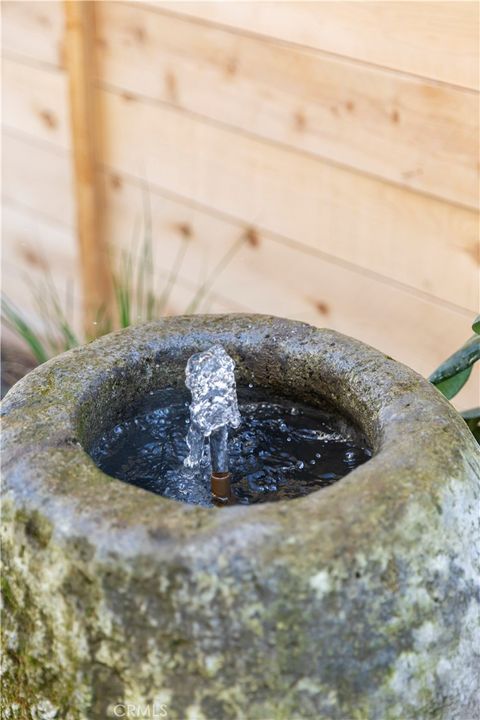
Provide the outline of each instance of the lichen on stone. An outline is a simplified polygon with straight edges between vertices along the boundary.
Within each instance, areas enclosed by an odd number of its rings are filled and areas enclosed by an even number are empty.
[[[169,720],[391,720],[421,719],[472,720],[479,713],[480,675],[476,666],[479,637],[478,554],[479,451],[461,420],[439,393],[412,371],[359,342],[331,331],[264,316],[203,317],[168,319],[113,334],[46,363],[13,387],[3,404],[2,613],[3,675],[2,717],[14,720],[107,720],[118,704],[129,703],[145,714],[155,703],[167,705]],[[236,361],[238,383],[250,383],[312,403],[328,402],[355,423],[374,449],[374,457],[334,486],[297,500],[218,510],[194,508],[153,495],[104,475],[87,455],[92,438],[136,407],[142,394],[167,385],[180,386],[188,356],[219,342]]]

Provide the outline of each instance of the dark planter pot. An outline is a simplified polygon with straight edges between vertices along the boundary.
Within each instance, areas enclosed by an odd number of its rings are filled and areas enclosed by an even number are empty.
[[[460,718],[471,720],[479,714],[478,624],[479,616],[478,536],[477,531],[480,467],[479,450],[461,418],[435,388],[411,370],[362,343],[329,330],[264,316],[206,316],[169,319],[115,333],[50,361],[29,374],[9,392],[3,404],[3,491],[4,699],[5,717],[61,718],[162,717],[178,720],[239,720]],[[313,403],[326,400],[357,424],[373,448],[374,457],[334,485],[300,499],[253,506],[209,509],[176,503],[108,477],[97,468],[85,450],[97,435],[134,409],[140,397],[162,386],[182,385],[188,355],[219,341],[237,363],[237,380]]]

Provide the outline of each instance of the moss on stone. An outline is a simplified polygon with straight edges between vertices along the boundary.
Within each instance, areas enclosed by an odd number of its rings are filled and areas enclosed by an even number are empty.
[[[463,422],[445,400],[415,373],[361,343],[329,331],[272,318],[237,316],[172,319],[114,334],[51,361],[24,379],[9,393],[3,407],[3,575],[4,716],[24,720],[55,717],[62,720],[107,720],[116,702],[131,702],[145,708],[159,698],[168,705],[168,720],[342,720],[469,719],[477,713],[478,679],[474,666],[479,603],[474,561],[480,468],[478,449]],[[85,452],[94,437],[118,418],[133,411],[140,395],[158,387],[180,384],[188,354],[220,341],[238,362],[238,379],[313,403],[328,402],[354,421],[375,450],[373,459],[330,488],[298,500],[213,511],[172,502],[104,476]]]
[[[18,603],[13,592],[8,578],[2,575],[0,579],[0,584],[2,596],[3,600],[10,611],[14,611],[18,610]]]

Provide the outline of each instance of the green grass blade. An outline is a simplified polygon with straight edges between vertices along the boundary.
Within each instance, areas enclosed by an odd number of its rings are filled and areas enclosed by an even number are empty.
[[[224,255],[194,296],[192,300],[187,307],[186,314],[191,314],[196,312],[205,298],[218,277],[233,259],[245,242],[247,238],[243,234],[229,249]]]
[[[45,362],[49,359],[49,355],[40,337],[33,327],[28,323],[6,298],[2,298],[1,307],[2,318],[5,323],[23,339],[30,349],[39,364]]]
[[[51,275],[48,270],[45,275],[46,293],[47,300],[51,307],[53,316],[57,325],[60,337],[63,339],[62,350],[68,350],[79,345],[80,343],[73,328],[65,315],[54,283]]]
[[[121,259],[120,268],[118,276],[114,274],[113,281],[115,296],[117,302],[120,327],[123,328],[130,326],[132,318],[131,313],[132,307],[131,276],[132,260],[131,253],[123,252]]]
[[[145,300],[142,317],[147,321],[153,320],[156,312],[156,303],[154,283],[153,235],[153,226],[151,204],[151,196],[149,191],[148,184],[145,184],[143,195],[144,219],[144,235],[145,257],[145,283],[146,287]]]
[[[189,242],[186,237],[182,237],[181,243],[177,251],[169,273],[165,287],[158,301],[158,313],[163,315],[166,310],[172,291],[177,281],[188,247]]]
[[[144,236],[144,239],[140,246],[139,255],[135,258],[136,272],[135,289],[136,293],[135,304],[135,315],[136,319],[141,321],[143,319],[143,315],[145,303],[146,270],[148,258],[148,249]],[[136,226],[134,230],[134,237],[137,237],[140,226],[139,219],[138,217],[136,220]]]
[[[112,321],[109,315],[107,306],[104,303],[97,311],[95,317],[95,324],[97,327],[97,332],[95,337],[100,337],[98,336],[104,335],[112,331]]]
[[[49,355],[51,357],[57,354],[61,351],[58,344],[58,332],[50,309],[45,299],[45,293],[38,289],[32,290],[32,296],[44,329],[43,335],[46,348]]]

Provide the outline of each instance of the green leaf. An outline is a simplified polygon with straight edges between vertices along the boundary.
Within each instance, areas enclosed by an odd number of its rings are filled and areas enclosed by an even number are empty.
[[[472,371],[472,366],[471,366],[452,376],[438,382],[434,383],[437,388],[447,399],[451,399],[460,391],[467,381]]]
[[[472,329],[473,329],[475,333],[480,334],[480,315],[478,315],[472,325]]]
[[[432,374],[429,379],[433,384],[437,385],[447,379],[452,378],[473,365],[480,357],[480,337],[474,334],[459,350],[454,353],[437,368]]]
[[[480,408],[478,407],[462,412],[461,414],[478,443],[480,443]]]

